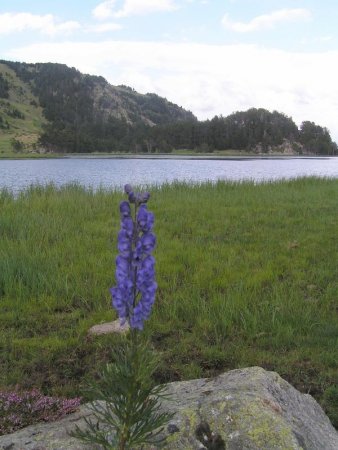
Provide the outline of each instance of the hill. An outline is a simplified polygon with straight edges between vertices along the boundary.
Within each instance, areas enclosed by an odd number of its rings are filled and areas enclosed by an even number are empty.
[[[38,99],[33,93],[29,86],[21,80],[11,68],[5,64],[0,63],[0,153],[6,152],[14,146],[18,150],[23,147],[33,148],[37,143],[42,131],[42,126],[46,121],[43,115],[43,111],[39,103]]]
[[[293,119],[277,111],[271,112],[262,108],[252,108],[248,110],[236,112],[226,117],[216,115],[213,119],[202,122],[184,122],[155,127],[148,131],[148,140],[152,138],[156,146],[161,138],[169,148],[194,150],[200,152],[211,152],[215,150],[231,149],[237,153],[243,152],[257,154],[284,154],[288,155],[307,154],[333,155],[338,154],[336,143],[332,141],[329,130],[310,121],[303,121],[299,129]]]
[[[65,65],[48,63],[29,64],[1,60],[0,65],[0,122],[2,142],[7,142],[13,138],[28,146],[38,142],[46,148],[77,152],[98,150],[112,150],[121,147],[121,140],[133,129],[143,126],[162,125],[179,121],[197,121],[196,117],[190,112],[155,94],[140,94],[128,86],[112,86],[102,77],[87,75]],[[130,144],[126,142],[126,147]]]
[[[270,112],[262,108],[252,108],[246,111],[236,112],[226,117],[218,116],[206,121],[198,121],[192,113],[153,93],[141,94],[126,85],[112,86],[103,77],[84,74],[63,64],[42,63],[30,64],[1,60],[0,65],[0,153],[7,153],[11,149],[17,152],[33,150],[56,152],[84,153],[89,152],[125,152],[140,153],[169,152],[180,149],[201,152],[230,149],[237,152],[255,153],[312,154],[331,155],[338,154],[337,145],[333,142],[327,129],[307,120],[298,128],[293,119],[277,111]]]

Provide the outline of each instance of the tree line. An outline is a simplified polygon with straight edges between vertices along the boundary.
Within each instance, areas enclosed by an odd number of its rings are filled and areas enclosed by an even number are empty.
[[[337,145],[332,139],[328,130],[310,121],[304,121],[299,129],[290,117],[276,111],[270,112],[264,109],[251,108],[247,111],[234,113],[226,117],[218,116],[206,121],[185,121],[155,126],[151,126],[140,123],[132,124],[109,115],[104,121],[99,118],[88,119],[81,109],[75,109],[74,116],[65,121],[58,118],[49,121],[44,127],[40,140],[41,145],[52,151],[81,152],[94,152],[167,153],[181,149],[205,152],[228,149],[261,153],[266,153],[286,144],[297,153],[309,153],[325,155],[333,155],[338,154]]]
[[[8,82],[2,74],[0,72],[0,98],[5,98],[6,100],[9,96],[9,84]]]
[[[270,112],[264,109],[252,108],[246,111],[234,113],[226,117],[216,115],[212,120],[200,121],[189,121],[151,127],[143,127],[135,128],[129,135],[129,152],[170,152],[175,149],[186,149],[204,153],[219,150],[229,149],[241,151],[262,153],[287,146],[297,153],[309,153],[327,155],[333,155],[338,154],[337,145],[332,139],[328,130],[310,121],[303,121],[299,129],[290,117],[276,111]]]
[[[303,121],[299,129],[292,119],[279,112],[270,112],[264,109],[253,108],[243,112],[237,112],[226,117],[218,116],[206,121],[186,121],[154,126],[148,126],[142,123],[131,124],[110,115],[105,121],[96,119],[90,120],[78,113],[69,121],[53,120],[46,124],[40,140],[42,145],[51,150],[62,150],[68,152],[115,152],[154,153],[159,152],[169,153],[175,150],[182,149],[193,150],[199,152],[210,152],[227,149],[265,153],[286,143],[297,153],[309,153],[327,155],[333,155],[338,154],[337,144],[333,142],[328,130],[310,121]]]

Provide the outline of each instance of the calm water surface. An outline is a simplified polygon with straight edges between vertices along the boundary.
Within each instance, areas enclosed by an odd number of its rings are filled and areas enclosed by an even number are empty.
[[[223,180],[247,180],[264,181],[303,176],[338,177],[338,158],[319,158],[245,159],[211,160],[171,159],[123,159],[89,158],[22,160],[0,160],[0,188],[5,187],[15,192],[19,191],[33,184],[42,184],[53,183],[58,186],[73,182],[77,182],[84,186],[96,188],[101,187],[109,188],[113,187],[120,188],[125,184],[129,182],[140,185],[153,184],[160,184],[176,180],[196,182]]]

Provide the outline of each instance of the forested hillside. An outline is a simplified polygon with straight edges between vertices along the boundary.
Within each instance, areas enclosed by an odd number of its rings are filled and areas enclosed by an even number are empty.
[[[244,112],[236,112],[226,117],[216,116],[212,119],[202,122],[185,122],[155,127],[145,132],[140,142],[145,142],[147,147],[156,148],[164,144],[167,149],[189,149],[204,152],[210,152],[217,150],[229,149],[257,153],[277,152],[289,154],[316,154],[331,155],[338,154],[336,143],[332,141],[329,130],[309,121],[303,121],[299,129],[292,118],[276,111],[270,112],[264,109],[252,108]]]
[[[128,150],[131,142],[128,138],[133,129],[143,126],[151,126],[185,120],[196,121],[195,116],[190,112],[154,94],[143,95],[126,86],[112,86],[102,77],[86,75],[73,68],[60,64],[29,64],[5,61],[1,61],[2,65],[12,70],[20,81],[31,90],[38,100],[46,120],[40,138],[40,145],[51,150],[60,150],[69,152],[110,151],[117,149]],[[1,84],[3,95],[7,95],[7,83],[11,83],[5,73]]]
[[[304,121],[299,129],[292,119],[279,112],[253,108],[243,112],[236,112],[226,117],[218,116],[206,121],[198,121],[192,113],[155,94],[140,94],[128,86],[112,86],[103,77],[87,75],[61,64],[43,63],[32,64],[4,61],[0,61],[0,153],[4,145],[18,152],[30,149],[55,152],[148,152],[170,152],[175,149],[184,149],[205,152],[229,149],[256,153],[277,152],[292,154],[337,154],[337,145],[333,142],[327,129],[308,121]]]

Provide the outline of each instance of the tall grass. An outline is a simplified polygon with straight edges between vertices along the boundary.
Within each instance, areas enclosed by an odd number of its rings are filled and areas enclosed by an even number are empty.
[[[324,393],[337,385],[338,357],[337,208],[338,180],[307,178],[262,184],[225,182],[196,185],[179,183],[152,188],[151,209],[155,212],[158,243],[156,252],[158,291],[154,314],[144,330],[161,356],[162,364],[156,376],[159,382],[213,375],[225,370],[252,365],[258,365],[278,372],[301,390],[315,395],[319,400],[330,397]],[[110,358],[110,348],[121,339],[117,336],[89,337],[87,331],[92,324],[115,319],[108,288],[114,284],[114,266],[117,232],[119,227],[118,206],[122,196],[119,192],[101,190],[96,192],[74,185],[63,187],[31,187],[16,198],[7,191],[0,192],[0,389],[20,384],[23,388],[37,387],[50,394],[77,396],[81,381],[86,377],[94,377],[101,365]],[[326,406],[336,418],[338,405]]]

